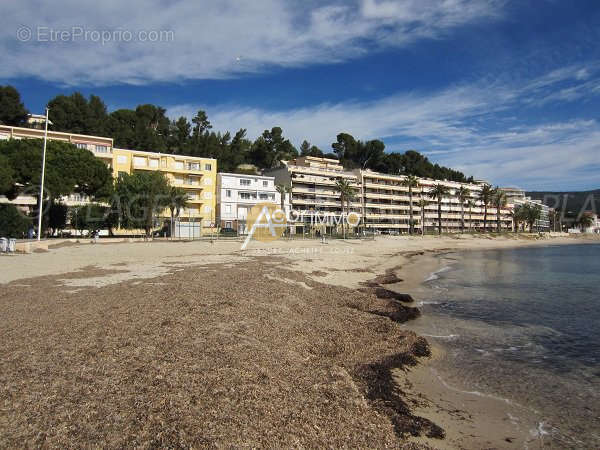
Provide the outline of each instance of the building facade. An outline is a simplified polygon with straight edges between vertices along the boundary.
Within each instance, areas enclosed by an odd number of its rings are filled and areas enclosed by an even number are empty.
[[[241,234],[247,234],[247,216],[252,207],[259,203],[272,203],[281,206],[281,194],[276,190],[275,177],[227,173],[218,173],[217,178],[217,225],[223,229],[232,229]],[[289,211],[289,204],[284,197],[284,207]]]
[[[87,150],[106,163],[112,171],[115,178],[122,174],[131,174],[135,171],[160,171],[165,175],[171,185],[183,188],[189,197],[188,207],[180,213],[179,221],[200,224],[203,229],[214,227],[216,220],[216,185],[217,163],[216,159],[175,155],[135,150],[114,148],[112,138],[48,131],[48,140],[68,142],[83,150]],[[0,140],[33,138],[43,139],[45,130],[0,125]],[[90,200],[76,194],[62,199],[68,207],[85,204]],[[20,207],[35,207],[35,199],[22,196],[10,202]],[[170,212],[167,208],[158,219],[165,219],[170,218]],[[9,202],[6,198],[0,197],[0,202]]]
[[[389,233],[408,232],[411,220],[416,231],[435,232],[439,227],[438,208],[438,200],[431,197],[430,193],[438,183],[448,189],[448,195],[441,200],[441,224],[443,232],[460,232],[464,224],[464,231],[483,231],[485,221],[487,230],[497,230],[499,216],[501,230],[505,231],[510,230],[512,221],[510,217],[511,204],[498,210],[492,205],[487,206],[487,222],[484,218],[486,209],[478,197],[485,182],[465,183],[424,178],[418,178],[417,186],[412,188],[412,199],[408,187],[404,185],[407,176],[386,174],[360,169],[357,173],[360,178],[361,191],[360,195],[363,207],[363,217],[365,228],[378,232]],[[466,203],[461,202],[458,197],[458,192],[461,187],[466,189],[468,194]],[[473,203],[469,207],[467,201]]]
[[[481,231],[484,227],[484,207],[479,199],[479,194],[485,182],[465,183],[419,178],[417,187],[412,187],[412,200],[409,195],[409,188],[403,185],[407,176],[378,173],[370,170],[345,171],[338,160],[306,156],[298,158],[285,163],[284,167],[269,171],[276,179],[277,183],[292,186],[291,208],[302,216],[304,228],[312,227],[319,216],[338,217],[342,214],[339,191],[335,187],[336,180],[342,178],[347,179],[354,188],[356,194],[347,211],[361,214],[360,228],[379,233],[408,233],[411,219],[416,231],[435,232],[438,227],[438,202],[428,194],[438,183],[448,188],[449,194],[442,199],[442,231],[447,232],[459,232],[462,228],[462,222],[464,217],[465,231]],[[510,215],[512,206],[509,204],[499,212],[501,230],[511,230],[512,222]],[[496,231],[498,223],[498,213],[493,205],[488,205],[486,229]],[[468,191],[472,206],[461,205],[456,192],[464,186]],[[329,233],[338,221],[334,221],[334,226],[327,229]]]
[[[540,208],[541,212],[540,218],[534,223],[534,230],[530,231],[548,232],[551,231],[551,220],[550,222],[551,209],[540,200],[535,200],[530,197],[526,196],[524,189],[509,187],[505,187],[501,190],[506,194],[508,202],[514,207],[527,204],[534,206],[538,206]]]
[[[357,192],[360,188],[359,179],[356,173],[344,170],[337,160],[333,159],[305,156],[285,162],[283,167],[268,171],[268,174],[274,176],[276,183],[291,187],[290,207],[295,212],[294,217],[298,219],[293,222],[293,232],[304,232],[312,228],[317,227],[329,233],[341,226],[340,219],[343,211],[339,191],[334,187],[337,179],[346,179]],[[347,212],[361,212],[361,201],[357,198],[351,201]]]

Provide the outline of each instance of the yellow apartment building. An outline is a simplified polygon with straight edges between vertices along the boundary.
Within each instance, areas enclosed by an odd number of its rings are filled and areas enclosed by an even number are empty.
[[[179,221],[200,224],[202,231],[214,227],[216,207],[216,185],[217,159],[167,154],[145,151],[114,148],[112,138],[48,131],[48,140],[68,142],[83,150],[87,150],[105,162],[112,171],[115,178],[124,173],[130,174],[136,171],[158,171],[163,172],[171,185],[181,187],[187,192],[189,200],[187,208],[180,213]],[[0,125],[0,140],[34,138],[43,139],[45,131],[38,129],[16,127]],[[76,194],[63,199],[68,207],[83,204],[90,200]],[[21,207],[30,207],[35,206],[35,199],[23,196],[10,202]],[[170,218],[170,212],[167,208],[158,218],[165,219]],[[0,196],[0,202],[9,202],[6,198]]]

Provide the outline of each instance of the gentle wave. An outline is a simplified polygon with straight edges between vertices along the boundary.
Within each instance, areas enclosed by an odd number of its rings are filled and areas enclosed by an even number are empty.
[[[435,280],[439,279],[439,274],[443,273],[451,269],[451,266],[444,266],[438,270],[433,272],[429,275],[429,277],[424,280],[426,282]]]
[[[427,337],[441,339],[447,339],[451,340],[456,339],[460,337],[461,336],[457,334],[443,335],[436,335],[422,334],[422,336]]]

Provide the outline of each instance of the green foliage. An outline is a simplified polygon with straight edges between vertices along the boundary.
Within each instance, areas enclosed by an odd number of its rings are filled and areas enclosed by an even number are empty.
[[[521,213],[524,221],[528,224],[530,232],[533,232],[535,223],[541,218],[542,210],[541,206],[535,204],[528,203],[521,205]]]
[[[171,213],[171,217],[174,218],[179,216],[182,209],[186,207],[189,201],[186,191],[182,188],[173,186],[171,186],[169,190],[168,207]]]
[[[74,208],[69,211],[69,215],[71,226],[81,232],[85,231],[89,231],[90,233],[98,231],[106,227],[110,228],[109,224],[107,224],[108,208],[97,204],[90,204]]]
[[[323,157],[324,155],[322,151],[316,146],[312,145],[306,140],[304,140],[301,145],[300,148],[300,156],[304,156]]]
[[[449,188],[441,184],[437,184],[428,192],[428,196],[433,199],[436,199],[438,204],[438,234],[442,234],[442,200],[449,195]]]
[[[496,209],[497,231],[499,234],[501,231],[501,216],[500,212],[501,208],[506,207],[507,203],[507,197],[504,191],[503,191],[497,186],[493,190],[493,196],[492,200],[494,205]]]
[[[4,155],[0,154],[0,195],[4,195],[10,192],[14,185],[14,172],[10,163],[9,159]]]
[[[23,126],[27,122],[28,112],[23,104],[19,92],[13,87],[8,85],[6,86],[0,86],[0,123],[2,124],[14,126]]]
[[[68,208],[64,204],[59,202],[51,201],[48,210],[45,214],[45,216],[43,219],[43,225],[45,229],[50,229],[50,235],[54,235],[57,231],[58,232],[62,230],[66,227],[68,214]]]
[[[580,226],[582,231],[590,227],[594,224],[594,220],[592,216],[588,214],[582,214],[578,222]]]
[[[51,129],[59,131],[65,131],[73,133],[96,135],[102,136],[106,135],[107,111],[106,106],[99,97],[91,95],[89,101],[80,93],[76,92],[68,96],[64,95],[59,95],[50,100],[48,104],[50,112]]]
[[[253,143],[249,153],[250,159],[255,165],[264,168],[273,168],[279,166],[279,161],[292,159],[298,156],[298,152],[295,147],[291,144],[289,140],[284,138],[280,127],[274,127],[270,130],[265,130],[262,135]]]
[[[145,230],[146,236],[150,236],[151,231],[154,226],[154,219],[156,214],[162,211],[169,206],[171,189],[165,176],[160,172],[135,172],[131,175],[126,174],[118,178],[115,188],[115,198],[119,201],[112,207],[117,209],[120,217],[121,226],[125,228],[141,228]]]
[[[495,191],[490,185],[486,184],[482,188],[482,189],[479,193],[478,198],[482,203],[484,207],[484,232],[487,232],[487,211],[488,207],[492,202],[495,195]]]
[[[533,199],[542,200],[545,205],[555,209],[564,213],[565,216],[575,219],[584,211],[597,212],[600,205],[600,189],[590,191],[572,192],[548,192],[544,191],[536,192],[528,192],[525,194]]]
[[[461,182],[472,182],[472,177],[468,178],[461,172],[431,163],[428,158],[413,150],[402,153],[385,153],[385,144],[379,140],[360,141],[347,133],[338,133],[336,142],[332,144],[333,153],[327,153],[305,140],[298,151],[290,141],[284,137],[282,129],[276,126],[263,132],[253,143],[246,136],[246,129],[241,129],[232,137],[230,133],[214,132],[206,111],[199,110],[191,122],[184,116],[172,121],[167,118],[165,108],[149,104],[140,105],[135,109],[119,109],[108,114],[105,105],[99,97],[91,96],[87,99],[78,92],[68,96],[60,95],[49,101],[51,119],[54,124],[51,128],[58,131],[113,137],[115,147],[176,154],[217,159],[220,171],[232,172],[241,164],[249,163],[263,169],[273,168],[279,166],[279,161],[292,159],[298,156],[312,156],[339,159],[346,169],[364,168],[392,174],[406,174],[435,179],[445,179]]]
[[[24,237],[31,223],[31,219],[27,217],[12,204],[0,204],[0,237],[15,238],[20,238]]]
[[[77,192],[93,197],[109,194],[112,183],[112,174],[106,164],[97,158],[89,151],[78,149],[73,145],[68,143],[55,141],[48,141],[47,146],[45,181],[44,186],[48,196],[55,198]],[[36,191],[40,183],[43,145],[42,140],[32,139],[10,140],[0,142],[0,155],[6,159],[13,172],[12,185],[8,193],[9,198],[15,198],[19,193],[24,191],[29,192]]]
[[[348,180],[344,178],[338,178],[335,183],[335,189],[340,192],[340,200],[343,212],[344,210],[347,213],[350,201],[355,198],[356,194],[354,189]],[[345,225],[345,221],[342,221],[342,228],[345,237],[344,229]]]

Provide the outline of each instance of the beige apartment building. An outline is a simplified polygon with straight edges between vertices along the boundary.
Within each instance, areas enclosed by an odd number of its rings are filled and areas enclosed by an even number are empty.
[[[48,131],[48,139],[57,141],[68,142],[83,150],[87,150],[105,162],[112,171],[115,178],[123,173],[130,174],[136,171],[159,171],[165,174],[171,185],[182,187],[187,192],[189,199],[188,207],[180,214],[179,222],[196,224],[203,229],[215,227],[216,199],[216,183],[217,163],[216,159],[165,154],[145,151],[114,148],[112,138]],[[43,139],[44,131],[39,129],[15,127],[0,125],[0,140],[34,138]],[[22,208],[34,208],[36,202],[34,197],[23,196],[11,201],[0,195],[0,202],[7,203],[12,203]],[[76,194],[63,199],[67,206],[74,206],[87,203],[89,199]],[[165,219],[170,218],[170,210],[165,210],[159,217]]]
[[[306,231],[317,227],[329,233],[341,226],[339,221],[342,213],[340,194],[335,187],[336,179],[345,179],[354,187],[357,193],[360,189],[360,182],[356,173],[344,170],[337,160],[333,159],[304,156],[285,162],[283,167],[267,171],[267,175],[274,176],[276,184],[282,184],[291,187],[291,208],[294,213],[292,218],[296,233]],[[349,211],[361,213],[361,203],[358,197],[350,203]]]
[[[338,217],[343,213],[338,192],[335,188],[335,181],[340,178],[345,178],[355,187],[356,195],[350,206],[350,210],[361,214],[361,228],[372,231],[384,233],[407,233],[409,229],[410,209],[409,190],[403,183],[406,176],[385,174],[367,170],[346,171],[337,160],[306,156],[286,162],[284,167],[269,171],[269,174],[275,177],[276,183],[292,186],[291,207],[304,219],[297,226],[309,227],[314,225],[315,217]],[[478,197],[485,182],[465,183],[419,178],[418,186],[413,188],[412,203],[413,214],[412,218],[416,231],[420,232],[424,225],[426,232],[435,232],[438,226],[438,201],[427,195],[437,183],[449,188],[449,195],[442,200],[442,228],[444,232],[457,232],[461,230],[461,211],[464,210],[465,230],[483,230],[484,208]],[[470,208],[464,206],[462,210],[456,193],[462,185],[470,191],[470,198],[475,205]],[[509,231],[513,225],[509,214],[513,206],[509,203],[500,213],[501,228]],[[487,230],[495,230],[497,225],[497,212],[494,206],[488,204],[487,215]],[[419,200],[424,200],[426,204],[422,213]]]
[[[449,195],[442,199],[442,231],[447,232],[461,232],[463,212],[466,231],[482,231],[484,226],[484,208],[478,197],[485,182],[465,183],[424,178],[418,178],[418,186],[412,188],[412,218],[415,229],[419,232],[425,227],[425,232],[434,232],[438,226],[438,201],[429,195],[435,185],[440,184],[448,188]],[[406,176],[385,174],[362,169],[359,173],[362,190],[360,194],[363,204],[363,220],[367,229],[388,233],[409,231],[410,207],[409,188],[403,185]],[[502,230],[511,230],[512,222],[510,215],[512,205],[508,204],[499,211]],[[496,230],[498,213],[494,205],[487,205],[487,230]],[[470,199],[474,205],[470,208],[460,202],[456,194],[461,187],[467,187]],[[421,200],[425,202],[423,212],[420,206]]]

